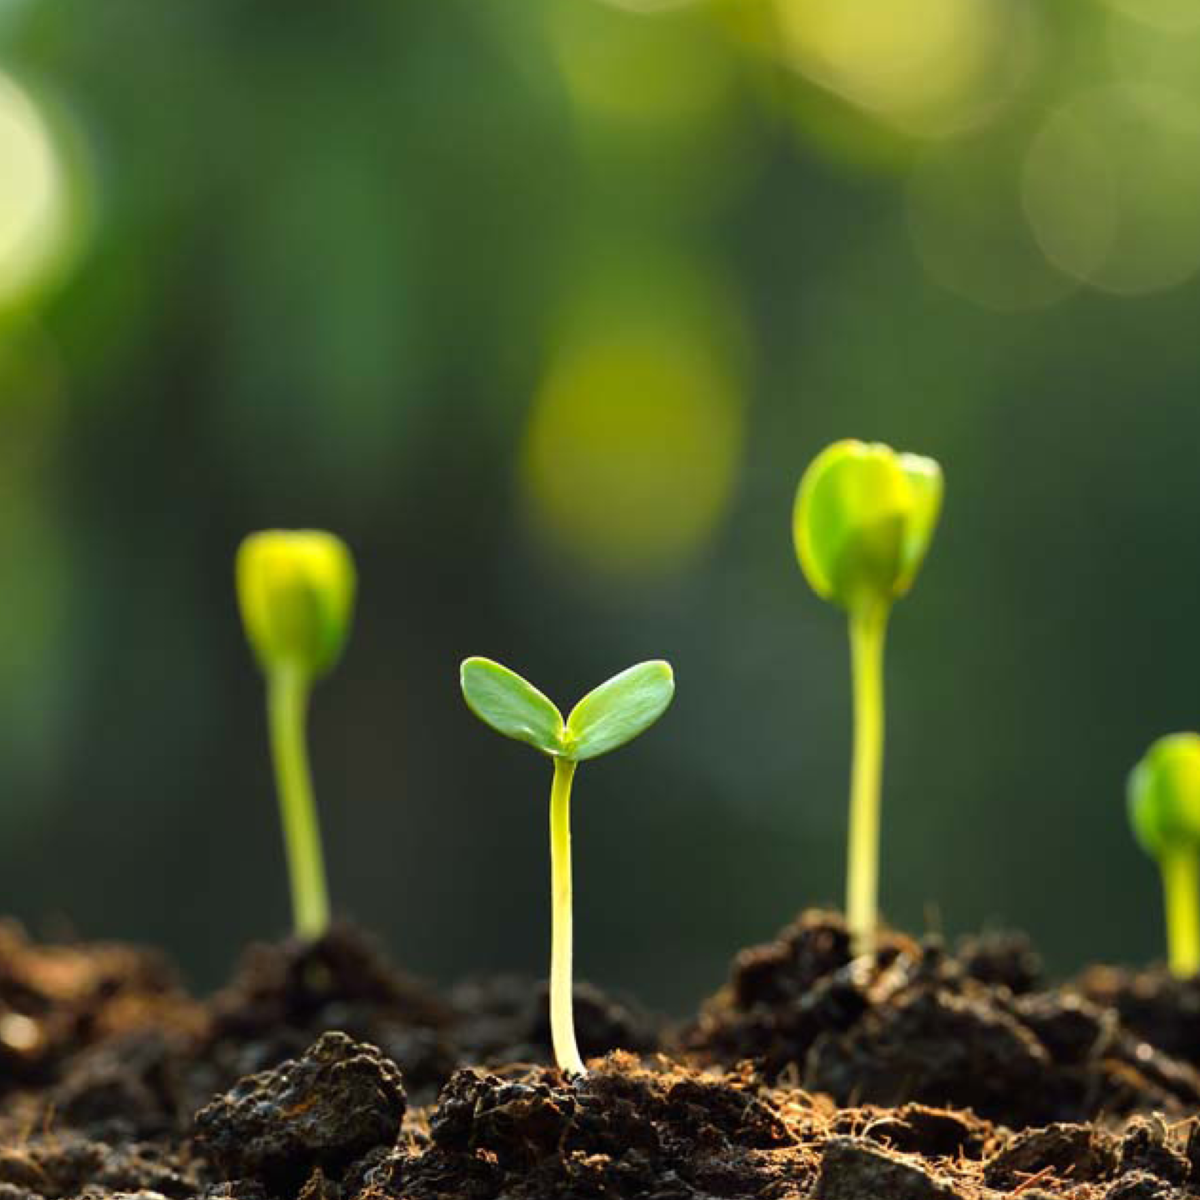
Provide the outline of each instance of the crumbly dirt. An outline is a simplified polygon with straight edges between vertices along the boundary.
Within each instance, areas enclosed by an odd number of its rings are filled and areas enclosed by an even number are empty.
[[[18,923],[0,920],[0,1095],[18,1086],[37,1086],[54,1080],[70,1058],[91,1045],[152,1029],[164,1038],[186,1040],[204,1027],[204,1008],[185,994],[173,969],[161,954],[128,945],[96,943],[84,947],[40,945],[29,941]]]
[[[218,1096],[196,1114],[193,1127],[198,1145],[224,1177],[260,1179],[274,1191],[287,1193],[300,1187],[317,1168],[328,1177],[338,1175],[351,1163],[376,1147],[390,1145],[403,1119],[407,1101],[399,1069],[374,1046],[355,1042],[342,1032],[325,1033],[297,1059],[239,1081],[229,1092]]]
[[[199,1056],[212,1071],[204,1089],[209,1095],[244,1075],[261,1071],[302,1053],[323,1032],[338,1031],[373,1045],[398,1064],[410,1089],[436,1091],[454,1069],[460,1058],[450,1030],[461,1019],[449,1002],[423,983],[395,969],[375,941],[353,927],[339,925],[316,941],[291,937],[279,943],[252,945],[246,950],[231,979],[210,1001],[205,1043]]]
[[[1176,979],[1161,967],[1142,970],[1129,970],[1107,966],[1088,968],[1072,985],[1080,994],[1101,1007],[1114,1009],[1123,1025],[1137,1036],[1154,1045],[1170,1055],[1200,1067],[1200,978]]]
[[[1179,1019],[1146,1020],[1138,1030],[1123,1023],[1120,1010],[1092,989],[1042,989],[1036,957],[1022,938],[993,936],[968,942],[952,956],[936,938],[917,943],[898,935],[886,935],[876,956],[853,960],[844,924],[838,915],[811,910],[781,932],[775,941],[738,954],[727,984],[680,1035],[680,1048],[703,1064],[727,1064],[751,1059],[769,1082],[786,1078],[808,1089],[828,1093],[840,1103],[894,1105],[910,1101],[968,1109],[1014,1128],[1098,1119],[1157,1109],[1175,1118],[1195,1113],[1200,1103],[1200,1075],[1190,1061],[1172,1056],[1150,1039],[1159,1030],[1177,1033]]]
[[[1060,989],[1045,987],[1037,958],[1025,939],[993,933],[956,950],[890,933],[870,960],[852,960],[843,923],[835,914],[810,911],[768,944],[738,954],[726,986],[680,1029],[668,1031],[635,1008],[581,985],[576,998],[580,1040],[592,1068],[582,1079],[566,1078],[550,1065],[544,989],[512,980],[476,980],[444,996],[396,971],[369,938],[344,926],[312,944],[293,940],[249,949],[228,985],[206,1002],[188,996],[162,957],[126,946],[40,946],[13,925],[0,925],[0,1200],[137,1197],[141,1200],[635,1200],[1001,1200],[1200,1200],[1200,1041],[1197,988],[1157,973],[1094,968]]]
[[[549,1064],[552,1060],[546,985],[510,976],[465,982],[446,997],[393,967],[377,944],[361,931],[342,924],[314,943],[292,938],[280,943],[251,946],[231,980],[211,1001],[209,1035],[203,1056],[219,1069],[207,1088],[210,1093],[247,1073],[258,1071],[301,1053],[320,1032],[339,1031],[376,1046],[400,1066],[409,1092],[424,1101],[432,1098],[459,1064],[496,1065],[517,1061]],[[577,1039],[584,1055],[600,1055],[617,1048],[648,1052],[659,1047],[662,1025],[629,1002],[615,1001],[584,982],[576,988]]]

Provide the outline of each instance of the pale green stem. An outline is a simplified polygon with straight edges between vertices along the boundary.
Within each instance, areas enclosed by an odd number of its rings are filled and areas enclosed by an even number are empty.
[[[585,1068],[576,1045],[573,1016],[573,949],[570,803],[571,787],[577,763],[555,757],[550,812],[550,841],[552,884],[552,938],[550,980],[550,1020],[552,1043],[556,1061],[561,1070],[570,1074],[584,1074]]]
[[[1167,851],[1161,858],[1166,916],[1169,967],[1172,974],[1180,978],[1188,978],[1200,972],[1200,857],[1195,847],[1189,845]]]
[[[307,752],[305,726],[310,683],[304,673],[293,665],[273,669],[268,674],[268,709],[272,754],[283,829],[296,932],[303,937],[316,938],[324,933],[329,923],[329,909],[319,828],[315,807]]]
[[[877,928],[881,789],[884,735],[883,668],[885,636],[889,610],[887,604],[875,604],[851,611],[850,622],[854,724],[847,868],[847,921],[854,954],[868,954],[874,952]]]

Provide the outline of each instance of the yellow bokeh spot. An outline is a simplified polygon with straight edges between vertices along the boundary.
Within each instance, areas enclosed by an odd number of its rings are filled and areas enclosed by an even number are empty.
[[[784,55],[792,66],[813,82],[909,133],[940,135],[968,126],[1028,68],[1029,14],[1019,0],[907,0],[776,0]]]
[[[1030,225],[1047,258],[1064,271],[1103,290],[1134,296],[1180,284],[1200,270],[1200,106],[1180,94],[1151,86],[1110,86],[1081,94],[1050,117],[1033,142],[1024,168],[1023,201]]]
[[[70,226],[70,206],[66,176],[48,125],[29,95],[8,77],[0,73],[0,303],[13,299],[41,276],[54,263],[63,248]]]
[[[550,10],[549,32],[558,65],[571,96],[581,107],[607,117],[656,125],[691,124],[707,118],[732,92],[734,61],[715,28],[690,11],[659,13],[653,19],[627,10],[634,6],[626,3],[616,8],[580,0],[559,0]]]
[[[664,327],[614,327],[565,345],[553,359],[533,405],[523,452],[523,483],[534,524],[556,547],[596,574],[619,577],[668,575],[687,563],[705,546],[728,506],[739,470],[743,443],[742,399],[732,369],[703,331],[669,323]]]

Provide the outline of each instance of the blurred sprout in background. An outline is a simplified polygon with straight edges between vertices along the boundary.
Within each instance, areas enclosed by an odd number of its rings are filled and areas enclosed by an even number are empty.
[[[578,822],[596,875],[622,879],[605,912],[579,914],[595,979],[679,1006],[718,982],[729,951],[840,890],[847,685],[825,620],[806,613],[786,534],[796,464],[846,435],[923,448],[953,472],[957,508],[891,654],[889,805],[906,817],[890,838],[882,888],[894,923],[959,931],[999,919],[1029,928],[1055,964],[1155,954],[1157,900],[1109,804],[1127,766],[1157,730],[1195,724],[1198,484],[1200,244],[1200,13],[1186,0],[1117,0],[1059,7],[1007,0],[828,0],[450,0],[416,7],[371,0],[350,6],[152,5],[135,0],[0,0],[0,859],[3,907],[36,925],[161,941],[203,982],[220,977],[240,940],[286,926],[259,718],[225,584],[228,555],[246,528],[315,526],[343,531],[372,586],[356,617],[355,653],[314,701],[313,740],[332,891],[414,969],[447,978],[493,966],[544,970],[541,838],[532,767],[466,741],[448,666],[483,644],[559,691],[658,653],[697,681],[661,734],[596,767]],[[630,854],[655,856],[655,871],[626,870]]]

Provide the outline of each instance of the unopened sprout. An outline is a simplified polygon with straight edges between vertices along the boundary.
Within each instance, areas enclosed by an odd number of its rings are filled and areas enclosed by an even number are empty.
[[[941,507],[944,483],[940,467],[933,459],[898,453],[884,445],[845,439],[828,447],[808,466],[798,487],[793,516],[794,541],[801,567],[816,593],[848,612],[853,684],[854,744],[852,759],[846,905],[848,929],[857,954],[874,950],[877,925],[881,786],[884,736],[883,662],[887,623],[893,602],[909,590],[928,549]]]
[[[1188,978],[1200,971],[1200,734],[1187,732],[1168,735],[1156,741],[1130,774],[1127,791],[1129,817],[1135,836],[1145,851],[1158,862],[1163,882],[1169,969],[1176,977]]]
[[[351,624],[356,584],[354,562],[346,545],[332,533],[307,531],[263,531],[246,537],[236,555],[237,591],[245,632],[266,680],[270,742],[282,822],[296,932],[305,937],[318,938],[329,925],[329,907],[319,828],[314,801],[305,732],[308,701],[313,682],[329,671],[340,657]]]
[[[586,1072],[574,1037],[572,971],[573,944],[570,803],[572,783],[578,763],[619,747],[641,734],[662,715],[674,695],[674,678],[670,665],[663,661],[643,662],[617,675],[585,696],[564,720],[558,708],[538,689],[504,666],[484,658],[471,657],[461,665],[461,685],[468,707],[484,722],[501,734],[526,743],[553,759],[553,775],[550,804],[550,837],[552,916],[550,984],[550,1019],[552,1043],[557,1065],[568,1075]]]

